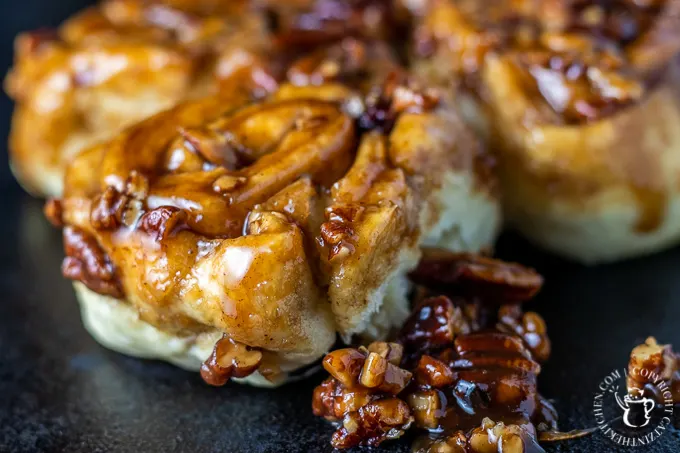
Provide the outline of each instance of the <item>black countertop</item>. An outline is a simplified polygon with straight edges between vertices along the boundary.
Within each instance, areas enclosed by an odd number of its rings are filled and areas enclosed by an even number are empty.
[[[4,148],[0,152],[0,206],[4,218],[0,225],[0,452],[208,452],[305,452],[332,451],[328,443],[333,427],[312,415],[310,407],[311,390],[322,378],[321,374],[275,391],[231,385],[216,390],[203,384],[199,376],[162,363],[132,359],[103,349],[87,335],[80,322],[77,304],[69,282],[61,278],[59,268],[62,255],[60,236],[42,217],[40,201],[29,198],[10,178]],[[630,349],[652,333],[661,341],[680,344],[680,248],[651,257],[593,269],[567,263],[536,251],[515,236],[505,236],[499,248],[501,256],[536,266],[546,277],[547,284],[532,307],[545,316],[555,348],[539,379],[542,392],[556,403],[564,430],[596,425],[591,403],[600,381],[614,369],[625,367]],[[20,30],[55,24],[87,1],[21,1],[0,4],[1,65],[10,65],[12,37]],[[598,433],[582,439],[546,445],[547,452],[680,452],[680,431],[673,429],[650,447],[617,447]],[[4,96],[0,103],[0,130],[5,141],[11,105]],[[404,452],[410,450],[405,440],[371,451]]]

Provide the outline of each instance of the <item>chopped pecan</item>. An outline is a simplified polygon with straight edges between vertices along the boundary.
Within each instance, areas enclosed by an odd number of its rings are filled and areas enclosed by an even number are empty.
[[[44,214],[50,223],[55,227],[60,228],[64,226],[63,215],[63,206],[61,200],[52,198],[45,203],[44,210]]]
[[[248,376],[255,372],[259,367],[262,361],[263,356],[261,351],[238,342],[234,340],[225,334],[216,344],[211,355],[203,364],[200,372],[201,376],[206,383],[213,386],[222,386],[226,384],[230,378],[243,378]]]
[[[376,352],[371,352],[348,348],[334,351],[328,354],[323,361],[323,366],[329,373],[346,387],[351,389],[359,387],[371,388],[384,393],[396,395],[402,391],[410,381],[412,374],[393,364]]]
[[[125,186],[122,192],[111,186],[107,187],[105,191],[95,197],[90,214],[90,221],[93,227],[98,230],[112,230],[117,228],[124,224],[128,226],[134,225],[141,214],[143,207],[143,200],[147,197],[149,186],[149,182],[147,178],[136,171],[132,171],[125,182]]]
[[[544,362],[549,358],[551,351],[551,343],[547,333],[547,328],[545,322],[541,316],[534,312],[523,313],[519,306],[515,305],[505,305],[499,308],[497,328],[501,331],[515,334],[522,338],[536,360],[540,362]]]
[[[502,422],[497,423],[486,417],[480,427],[474,429],[469,436],[469,444],[473,452],[480,453],[537,453],[544,451],[539,445],[534,436],[525,429],[517,425],[507,425]]]
[[[72,226],[68,226],[63,229],[64,247],[66,256],[62,264],[62,272],[65,277],[72,280],[78,280],[97,293],[118,298],[123,298],[123,290],[114,268],[108,256],[99,245],[94,237],[83,230]]]
[[[457,431],[446,436],[433,438],[424,437],[415,442],[413,449],[414,453],[539,453],[544,453],[533,433],[524,426],[494,422],[489,418],[484,418],[481,424],[468,433],[461,431]]]
[[[333,421],[342,419],[346,413],[357,411],[361,407],[381,397],[381,395],[368,388],[357,388],[349,389],[343,385],[336,378],[330,377],[314,390],[313,401],[313,411],[315,415],[324,417]]]
[[[333,434],[331,443],[335,448],[342,449],[362,445],[377,446],[386,440],[399,438],[410,426],[413,420],[408,405],[403,401],[396,398],[388,398],[368,403],[355,412],[350,412],[344,417],[342,427]]]
[[[172,206],[162,206],[147,212],[141,218],[139,224],[139,229],[147,233],[154,235],[156,241],[160,241],[164,239],[174,232],[185,227],[188,217],[187,212],[179,208]]]
[[[494,259],[466,253],[457,254],[444,251],[430,249],[426,251],[425,256],[416,270],[411,273],[411,279],[417,283],[445,293],[479,298],[486,302],[499,303],[509,303],[522,302],[533,298],[543,285],[543,278],[534,270],[515,263],[509,263]]]
[[[327,355],[323,360],[323,368],[346,387],[353,388],[357,386],[359,382],[359,378],[367,355],[355,349],[347,348],[333,351]]]
[[[376,353],[394,365],[399,366],[401,362],[403,355],[404,347],[399,343],[377,342],[373,342],[368,346],[367,350],[372,353]]]
[[[443,296],[427,299],[417,306],[405,323],[400,332],[399,339],[409,353],[416,353],[422,351],[451,345],[457,335],[471,332],[469,323],[459,306],[453,304],[451,300]]]
[[[440,421],[445,415],[447,404],[447,400],[443,393],[437,390],[423,390],[408,394],[407,399],[408,404],[411,409],[417,427],[434,430],[438,429],[440,425]]]
[[[659,345],[654,337],[648,337],[644,343],[634,348],[631,354],[628,369],[627,384],[629,392],[641,391],[646,388],[652,391],[657,400],[662,404],[667,400],[680,401],[680,355],[674,352],[671,345]],[[671,395],[664,395],[666,389],[670,390]]]
[[[125,194],[118,191],[113,187],[109,186],[106,190],[94,199],[90,217],[90,222],[95,229],[102,230],[111,230],[121,226],[123,215],[125,211],[129,197]]]
[[[439,102],[439,96],[431,89],[424,89],[418,86],[414,79],[406,77],[403,73],[393,72],[387,78],[383,85],[375,87],[366,97],[364,110],[357,120],[360,130],[380,130],[388,132],[392,129],[399,115],[404,112],[424,112],[435,108]]]
[[[410,382],[412,374],[396,365],[401,354],[400,348],[394,344],[375,342],[366,348],[354,349],[343,349],[329,353],[323,361],[324,367],[332,376],[315,389],[312,406],[315,414],[331,420],[343,420],[343,425],[333,436],[332,444],[337,448],[347,448],[358,445],[377,445],[384,440],[400,437],[412,422],[408,405],[394,396],[402,392]]]
[[[444,363],[428,355],[422,355],[414,373],[418,384],[436,388],[441,388],[452,385],[455,381],[455,377],[453,371]]]
[[[362,206],[357,204],[349,205],[337,206],[330,208],[326,211],[326,219],[328,220],[321,225],[321,238],[325,246],[328,247],[328,261],[339,261],[351,255],[355,250],[355,244],[358,239],[354,230],[352,224],[359,219],[365,209]]]

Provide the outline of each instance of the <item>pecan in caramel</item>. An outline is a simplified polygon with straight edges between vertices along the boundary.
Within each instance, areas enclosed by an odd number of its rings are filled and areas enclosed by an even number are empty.
[[[66,278],[79,281],[95,292],[117,298],[123,297],[123,290],[114,268],[109,258],[99,245],[94,237],[83,230],[72,226],[68,226],[63,229],[64,248],[66,256],[62,264],[62,273]]]

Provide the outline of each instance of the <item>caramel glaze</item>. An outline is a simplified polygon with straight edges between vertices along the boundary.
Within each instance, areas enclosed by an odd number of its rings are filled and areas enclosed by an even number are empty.
[[[548,210],[555,197],[563,196],[572,205],[586,204],[590,197],[606,188],[622,184],[632,193],[639,210],[635,231],[642,234],[656,231],[663,224],[669,199],[659,148],[669,147],[667,125],[661,125],[655,115],[668,116],[667,111],[678,108],[676,55],[680,49],[680,2],[676,0],[650,2],[600,1],[596,2],[542,1],[496,1],[482,4],[473,0],[436,1],[416,33],[416,53],[435,60],[433,73],[464,86],[476,96],[493,119],[491,130],[496,146],[508,152],[501,154],[503,173],[516,172],[514,176],[504,177],[506,185],[515,186],[513,178],[532,182],[532,188],[516,196]],[[551,140],[559,141],[552,164],[536,163],[548,153],[540,145]],[[581,133],[583,139],[565,146],[570,136]],[[516,94],[499,98],[499,91]]]
[[[82,152],[67,169],[65,197],[59,202],[64,224],[77,228],[108,257],[120,292],[115,294],[137,308],[141,319],[165,331],[186,335],[216,329],[229,334],[230,340],[264,352],[273,351],[295,357],[321,355],[335,340],[336,329],[342,333],[354,330],[371,295],[393,270],[403,249],[416,249],[422,233],[418,212],[447,171],[461,171],[476,175],[477,161],[483,157],[472,139],[473,156],[460,146],[464,138],[442,134],[462,128],[456,117],[432,94],[421,89],[404,75],[391,76],[376,97],[383,101],[375,105],[366,94],[385,71],[398,67],[381,45],[348,38],[292,65],[288,75],[293,83],[282,82],[273,94],[254,102],[250,91],[233,86],[216,96],[188,102],[143,121],[113,139]],[[375,114],[390,118],[390,127],[360,125],[369,105]],[[87,277],[81,280],[93,291],[100,291],[99,283]]]

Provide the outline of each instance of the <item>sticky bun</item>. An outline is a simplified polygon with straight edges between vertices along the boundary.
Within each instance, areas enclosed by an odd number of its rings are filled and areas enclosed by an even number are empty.
[[[82,11],[57,28],[24,33],[16,39],[14,64],[5,83],[6,90],[16,103],[10,143],[12,168],[17,178],[28,191],[40,196],[59,196],[63,189],[63,173],[68,162],[75,154],[98,141],[107,140],[125,127],[175,105],[182,100],[197,98],[238,83],[254,97],[261,97],[275,90],[279,79],[290,61],[320,45],[332,44],[346,37],[378,39],[387,37],[394,22],[387,0],[342,2],[334,0],[298,0],[283,2],[263,0],[102,0],[99,4]]]
[[[254,101],[247,91],[236,89],[182,104],[130,127],[111,140],[96,145],[79,154],[67,168],[64,197],[48,201],[46,213],[54,223],[63,227],[66,257],[62,269],[65,276],[74,280],[86,327],[102,344],[131,355],[164,359],[190,369],[200,369],[206,381],[218,385],[232,377],[260,385],[279,385],[294,371],[324,356],[340,334],[346,341],[354,336],[377,340],[408,317],[408,273],[417,266],[423,243],[455,250],[477,250],[491,246],[498,229],[499,211],[488,157],[445,99],[401,71],[392,72],[372,87],[365,86],[371,78],[365,72],[379,52],[351,38],[290,65],[287,74],[291,80],[264,98]]]
[[[191,1],[183,0],[105,0],[69,19],[57,29],[47,29],[24,33],[15,40],[15,63],[6,80],[5,89],[16,102],[10,141],[11,161],[14,173],[25,188],[36,195],[59,196],[63,188],[63,173],[68,161],[81,150],[98,141],[110,138],[124,127],[173,106],[182,99],[203,95],[215,90],[220,80],[245,76],[230,64],[228,71],[222,70],[221,58],[236,60],[233,55],[236,51],[242,63],[255,58],[250,51],[265,43],[263,16],[251,12],[246,1],[225,2],[210,0]],[[261,85],[269,83],[262,74],[253,74]]]
[[[609,261],[644,254],[669,246],[680,238],[680,70],[678,54],[680,47],[680,2],[676,0],[640,1],[523,0],[519,1],[432,0],[421,5],[422,14],[414,38],[415,65],[443,83],[452,83],[469,121],[488,138],[497,154],[508,222],[533,241],[560,254],[587,263]]]

